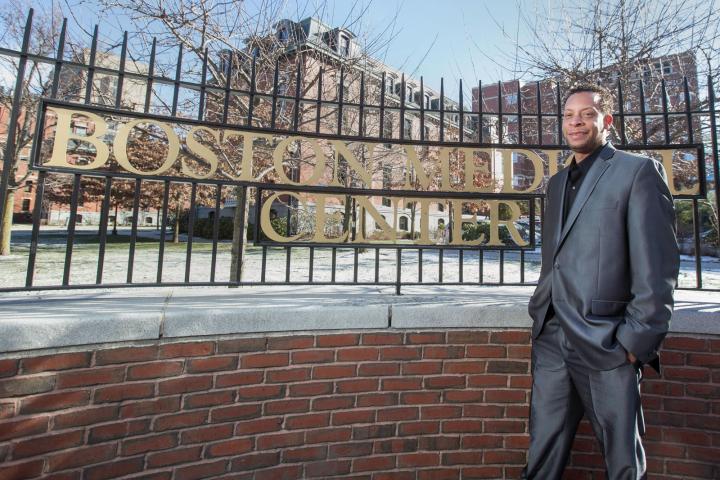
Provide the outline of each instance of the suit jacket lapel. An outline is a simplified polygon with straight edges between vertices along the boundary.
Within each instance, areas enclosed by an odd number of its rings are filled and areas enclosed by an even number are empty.
[[[562,200],[560,203],[560,222],[557,224],[562,226],[556,246],[555,255],[557,254],[569,232],[572,228],[580,212],[588,200],[595,187],[603,174],[611,164],[608,160],[614,155],[615,149],[609,142],[606,147],[601,151],[598,157],[588,172],[586,177],[583,181],[571,209],[568,213],[567,219],[563,226],[562,219],[563,203],[565,198],[564,189],[561,194]],[[566,186],[568,174],[566,172],[563,185]]]
[[[564,192],[567,187],[567,184],[569,176],[569,168],[565,168],[559,172],[559,180],[560,188],[556,189],[553,196],[550,200],[551,204],[556,206],[554,211],[552,212],[553,218],[554,231],[552,232],[556,253],[560,243],[560,242],[563,225],[563,216],[565,196]]]

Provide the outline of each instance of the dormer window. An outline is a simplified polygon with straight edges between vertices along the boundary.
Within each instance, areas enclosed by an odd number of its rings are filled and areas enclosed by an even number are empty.
[[[344,35],[340,35],[340,52],[339,50],[340,55],[347,57],[350,56],[350,38]]]
[[[283,27],[278,30],[277,36],[279,41],[284,43],[287,42],[289,37],[287,27]]]
[[[413,102],[413,87],[409,85],[406,85],[406,95],[405,99],[406,103]]]
[[[425,94],[424,99],[424,105],[425,109],[429,109],[430,107],[430,103],[431,101],[430,96],[429,94]]]

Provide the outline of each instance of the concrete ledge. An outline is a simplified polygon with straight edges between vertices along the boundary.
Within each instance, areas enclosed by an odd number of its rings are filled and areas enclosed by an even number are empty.
[[[17,293],[0,296],[0,353],[104,343],[249,333],[398,328],[403,329],[460,328],[527,328],[532,325],[525,308],[534,287],[484,286],[409,286],[403,288],[403,295],[395,296],[393,288],[354,286],[291,286],[230,289],[217,287],[197,288],[172,288]],[[676,333],[720,334],[720,297],[717,292],[677,291],[676,296],[676,312],[670,330]]]
[[[526,305],[454,305],[450,304],[420,305],[401,305],[393,306],[392,323],[393,328],[475,328],[479,327],[498,328],[528,328],[532,325],[532,321],[527,314]]]
[[[268,305],[261,307],[247,307],[241,310],[218,308],[200,311],[179,307],[171,307],[166,314],[164,337],[182,337],[242,333],[315,330],[350,329],[366,328],[371,329],[380,329],[388,327],[388,307],[383,305],[368,306],[364,308],[329,306],[306,306],[294,305],[286,310],[272,305]]]
[[[0,320],[0,352],[8,352],[101,343],[157,339],[162,316],[162,312],[130,312],[109,317],[98,312],[94,317],[90,315],[74,316],[65,315],[53,318],[38,318],[30,319],[21,316],[16,318]]]

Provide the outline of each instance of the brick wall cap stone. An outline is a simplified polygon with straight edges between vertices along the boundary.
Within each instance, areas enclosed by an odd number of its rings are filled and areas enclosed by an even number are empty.
[[[401,297],[394,295],[394,287],[366,286],[291,286],[245,287],[242,291],[220,287],[113,289],[102,289],[79,292],[59,291],[0,294],[0,357],[14,357],[23,351],[95,344],[160,339],[170,339],[212,335],[281,332],[393,328],[404,329],[449,328],[526,328],[532,326],[526,307],[534,286],[404,286]],[[720,334],[720,322],[716,322],[720,305],[715,292],[679,290],[675,294],[676,310],[671,323],[671,333]]]

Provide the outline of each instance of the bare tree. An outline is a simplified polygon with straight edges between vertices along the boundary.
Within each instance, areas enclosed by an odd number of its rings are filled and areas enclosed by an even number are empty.
[[[563,0],[552,4],[529,2],[520,4],[519,13],[523,27],[530,39],[523,43],[517,43],[515,36],[506,31],[502,32],[509,40],[516,43],[517,50],[501,53],[495,62],[509,68],[519,78],[550,78],[570,82],[592,75],[600,76],[609,72],[617,72],[619,80],[629,82],[640,68],[651,65],[653,59],[692,50],[700,51],[705,59],[712,59],[704,73],[717,73],[720,66],[716,60],[720,44],[720,12],[710,6],[707,1],[697,0],[680,1],[674,0],[612,0],[605,2],[572,2]],[[663,72],[651,72],[656,75]]]
[[[0,170],[4,168],[8,160],[8,172],[1,172],[8,177],[4,200],[2,221],[0,225],[0,255],[7,255],[11,254],[10,241],[13,218],[15,195],[18,190],[25,187],[33,172],[28,167],[29,150],[36,122],[35,114],[40,97],[51,95],[53,83],[53,69],[45,63],[29,58],[23,69],[20,59],[9,59],[0,64],[3,78],[12,79],[13,84],[0,89],[0,108],[3,112],[0,141]],[[34,14],[32,34],[29,38],[29,51],[52,58],[57,50],[61,30],[62,18],[59,12],[41,9]],[[20,47],[26,27],[26,22],[28,9],[26,3],[19,1],[12,1],[7,3],[0,14],[1,41],[6,45]],[[74,49],[74,42],[67,36],[65,46],[72,56]],[[14,111],[17,115],[14,120],[11,115],[14,99],[19,97],[20,102]]]
[[[605,2],[560,0],[552,3],[520,2],[518,12],[527,40],[518,42],[514,32],[505,32],[500,24],[496,22],[503,35],[517,46],[513,51],[501,52],[494,61],[520,79],[538,79],[542,82],[557,84],[563,89],[581,80],[599,82],[618,92],[620,87],[623,93],[621,109],[636,116],[626,117],[623,127],[624,140],[630,143],[667,141],[682,142],[690,139],[687,119],[680,116],[670,116],[667,131],[662,116],[648,116],[644,122],[638,114],[642,111],[652,114],[664,111],[707,110],[709,98],[701,88],[708,76],[718,78],[720,71],[720,11],[706,0],[610,0]],[[676,186],[698,184],[697,163],[677,161],[673,166]],[[708,115],[693,115],[691,125],[693,140],[710,143],[710,123]],[[552,94],[542,101],[549,110],[556,108]],[[616,140],[621,136],[617,121],[614,134]],[[717,210],[717,200],[712,209]],[[697,162],[706,161],[698,157]]]
[[[510,69],[518,79],[538,79],[555,82],[563,89],[579,81],[596,81],[613,88],[621,86],[624,94],[623,105],[626,113],[639,113],[642,106],[649,113],[662,111],[664,101],[669,111],[685,109],[683,77],[687,77],[691,108],[705,108],[708,100],[699,93],[700,78],[720,73],[720,64],[717,60],[720,49],[720,12],[702,0],[612,0],[605,2],[568,2],[562,0],[552,5],[535,3],[520,4],[519,15],[528,40],[519,44],[510,33],[502,31],[517,47],[513,53],[501,52],[495,61],[499,64],[514,65]],[[627,120],[625,127],[626,138],[631,142],[638,141],[644,134],[648,138],[661,135],[664,128],[661,119],[650,119],[643,134],[639,120]],[[670,119],[671,140],[687,135],[687,125],[680,119]],[[694,126],[698,134],[708,126],[698,120]],[[643,84],[642,101],[639,86]],[[552,104],[553,94],[547,98]]]

